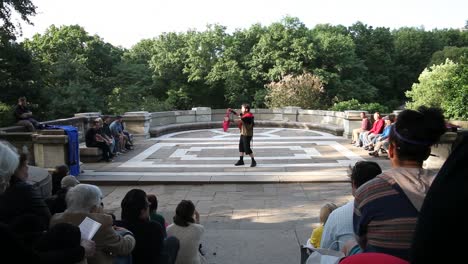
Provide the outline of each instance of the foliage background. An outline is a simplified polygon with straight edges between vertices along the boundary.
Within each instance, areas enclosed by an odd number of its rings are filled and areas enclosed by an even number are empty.
[[[387,112],[403,105],[410,99],[408,107],[414,107],[432,98],[431,104],[441,106],[452,118],[467,118],[457,109],[466,109],[466,65],[460,62],[468,49],[468,29],[437,29],[429,31],[419,28],[405,27],[393,30],[383,27],[374,27],[358,22],[350,26],[322,24],[308,29],[298,18],[288,17],[269,25],[258,24],[229,33],[223,25],[208,25],[205,31],[170,32],[140,41],[130,49],[114,46],[95,35],[91,35],[78,25],[56,27],[52,24],[46,31],[20,43],[15,41],[20,32],[10,20],[10,16],[3,16],[0,31],[0,104],[1,126],[10,123],[9,112],[19,96],[25,95],[36,106],[35,115],[44,120],[67,117],[77,112],[96,111],[113,114],[139,110],[160,111],[175,109],[189,109],[194,106],[207,106],[215,108],[236,107],[245,102],[251,103],[253,107],[276,107],[295,105],[309,108],[342,110],[353,109]],[[1,1],[0,14],[16,12],[26,21],[35,14],[35,6],[28,0],[18,2]],[[437,87],[437,93],[429,97],[422,87]],[[434,103],[443,94],[449,95],[439,104]],[[430,83],[437,80],[443,84],[442,88]],[[296,81],[307,76],[314,80]],[[448,57],[453,63],[445,62]]]

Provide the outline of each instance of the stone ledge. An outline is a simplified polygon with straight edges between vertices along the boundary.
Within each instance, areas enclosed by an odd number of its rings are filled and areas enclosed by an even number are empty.
[[[90,163],[97,162],[101,159],[102,155],[102,150],[96,147],[87,147],[83,145],[81,145],[79,149],[80,157],[80,161],[84,162],[85,163]]]
[[[344,129],[340,126],[333,125],[327,124],[318,124],[302,122],[269,121],[261,121],[255,121],[255,125],[258,127],[273,127],[294,128],[312,130],[317,130],[327,132],[337,136],[343,136]],[[222,122],[215,122],[202,122],[192,123],[174,124],[166,125],[150,128],[150,133],[151,137],[158,137],[170,133],[191,130],[205,129],[222,128]],[[233,123],[229,127],[236,127]]]

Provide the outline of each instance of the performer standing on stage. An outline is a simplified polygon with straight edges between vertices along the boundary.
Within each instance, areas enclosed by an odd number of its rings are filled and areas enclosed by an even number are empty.
[[[244,165],[243,156],[244,158],[244,153],[251,157],[251,163],[250,167],[255,167],[256,163],[250,144],[252,140],[253,136],[254,120],[254,115],[250,112],[250,108],[249,104],[242,104],[240,115],[232,109],[227,109],[232,113],[239,116],[241,118],[239,121],[240,137],[239,146],[240,158],[235,165],[236,166]]]

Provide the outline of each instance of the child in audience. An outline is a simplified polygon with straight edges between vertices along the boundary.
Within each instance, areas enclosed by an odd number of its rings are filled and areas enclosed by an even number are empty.
[[[321,222],[320,226],[314,229],[311,235],[309,242],[314,248],[320,248],[320,243],[322,236],[324,226],[328,218],[332,211],[336,209],[337,207],[335,204],[331,203],[325,203],[320,210],[320,222]]]

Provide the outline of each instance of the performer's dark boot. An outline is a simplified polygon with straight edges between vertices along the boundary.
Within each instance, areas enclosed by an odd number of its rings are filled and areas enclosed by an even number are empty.
[[[239,166],[244,165],[243,157],[241,155],[240,158],[235,164],[235,166]]]
[[[235,166],[238,166],[245,165],[243,160],[238,160],[235,164]]]
[[[256,167],[257,164],[254,158],[251,159],[251,163],[250,167]]]

